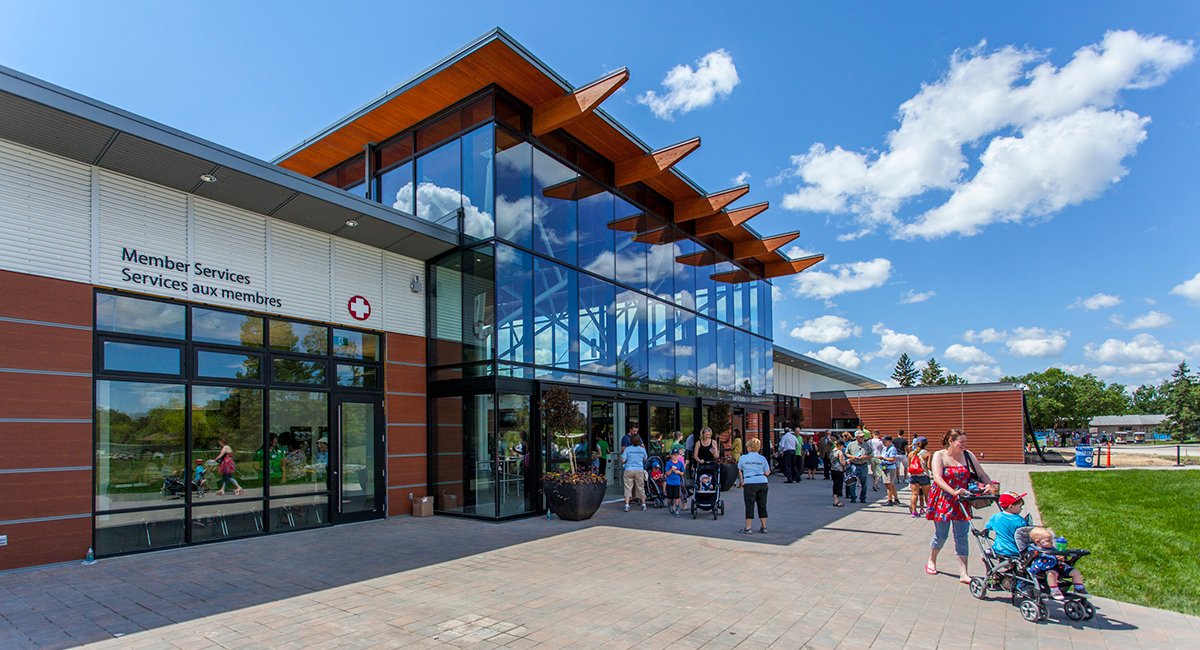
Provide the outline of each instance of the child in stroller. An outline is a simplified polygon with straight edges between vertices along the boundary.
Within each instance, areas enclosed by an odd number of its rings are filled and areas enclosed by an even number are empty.
[[[720,497],[719,465],[715,463],[700,463],[696,468],[695,490],[692,498],[691,513],[694,520],[700,510],[712,512],[713,518],[716,519],[724,513],[724,504]]]
[[[661,460],[657,457],[651,457],[648,463],[649,469],[645,489],[647,501],[652,501],[655,508],[662,508],[666,499],[663,483],[664,477]]]

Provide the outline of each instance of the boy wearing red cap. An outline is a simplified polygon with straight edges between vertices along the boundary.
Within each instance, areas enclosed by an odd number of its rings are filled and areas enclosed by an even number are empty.
[[[1001,512],[992,515],[985,524],[985,530],[992,530],[995,534],[993,549],[996,554],[1014,556],[1020,555],[1015,542],[1015,534],[1017,529],[1028,525],[1026,518],[1020,515],[1023,505],[1023,498],[1027,494],[1017,494],[1013,492],[1007,492],[999,496],[998,502]]]

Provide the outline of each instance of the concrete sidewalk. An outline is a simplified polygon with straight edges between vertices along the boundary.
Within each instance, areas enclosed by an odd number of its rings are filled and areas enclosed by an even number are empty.
[[[931,577],[923,572],[932,525],[898,508],[881,506],[883,492],[869,492],[869,504],[831,508],[830,483],[819,479],[794,485],[770,484],[770,534],[737,535],[741,522],[740,490],[726,496],[727,515],[718,520],[671,517],[665,509],[625,513],[614,503],[583,524],[538,518],[496,525],[446,517],[402,518],[101,561],[93,566],[60,566],[0,575],[0,648],[65,648],[89,643],[101,648],[420,648],[424,647],[521,648],[1153,648],[1200,647],[1200,619],[1096,598],[1097,618],[1085,623],[1068,622],[1054,606],[1049,623],[1028,624],[1005,599],[975,600],[950,572]],[[1029,491],[1027,466],[987,466],[1006,489]],[[940,565],[953,571],[954,558],[946,552]]]

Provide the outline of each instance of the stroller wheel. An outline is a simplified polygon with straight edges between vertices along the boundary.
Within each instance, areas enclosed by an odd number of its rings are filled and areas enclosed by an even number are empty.
[[[1085,606],[1085,613],[1084,620],[1091,620],[1095,615],[1095,608],[1088,603]]]
[[[717,508],[715,506],[712,510],[712,513],[714,520],[717,520],[718,518]]]
[[[971,595],[978,599],[983,599],[987,594],[988,589],[984,578],[978,577],[972,577],[969,587]]]
[[[1066,616],[1073,621],[1083,620],[1086,616],[1086,609],[1082,603],[1076,600],[1068,600],[1063,605]]]
[[[1020,612],[1023,619],[1029,622],[1036,622],[1041,620],[1041,606],[1037,601],[1029,599],[1025,599],[1020,602],[1019,607]]]

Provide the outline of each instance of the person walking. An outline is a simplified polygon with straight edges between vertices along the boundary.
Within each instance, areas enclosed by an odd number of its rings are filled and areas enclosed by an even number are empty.
[[[897,459],[899,455],[891,436],[885,436],[884,441],[884,447],[879,457],[883,474],[883,480],[887,493],[887,506],[900,506],[897,485],[898,476]]]
[[[823,470],[823,474],[824,480],[831,480],[831,465],[834,448],[834,441],[831,432],[827,431],[821,436],[820,451],[820,457]]]
[[[870,461],[872,457],[871,449],[865,440],[865,431],[856,431],[854,439],[845,446],[845,455],[850,463],[850,470],[856,478],[859,489],[859,495],[858,500],[865,504]],[[846,486],[846,496],[852,504],[856,502],[854,494],[854,485],[848,482]]]
[[[635,498],[641,503],[641,510],[646,511],[645,483],[646,473],[644,468],[647,454],[639,434],[633,433],[630,437],[629,445],[625,447],[621,455],[623,465],[624,511],[629,512],[631,498]]]
[[[785,476],[785,483],[791,483],[795,482],[795,463],[796,451],[798,442],[794,433],[789,429],[784,434],[780,441],[779,446],[782,456],[780,463],[783,475]]]
[[[759,452],[761,448],[761,439],[751,438],[747,444],[747,452],[742,455],[738,461],[739,483],[743,488],[746,524],[738,533],[750,534],[756,507],[760,524],[759,533],[768,533],[767,524],[768,514],[767,507],[768,483],[767,477],[770,473],[770,464]]]
[[[704,427],[701,432],[700,437],[693,450],[693,454],[696,459],[697,463],[711,463],[716,462],[720,455],[718,442],[714,439],[711,427]]]
[[[908,482],[910,486],[910,514],[914,519],[925,515],[930,490],[931,482],[928,463],[930,454],[927,450],[927,440],[923,435],[914,439],[912,448],[908,455],[907,467],[908,471]]]
[[[234,453],[230,445],[223,438],[218,441],[221,446],[221,450],[218,456],[214,459],[217,465],[218,471],[221,477],[219,488],[214,494],[219,495],[224,495],[226,486],[231,484],[235,489],[235,495],[243,495],[243,489],[234,477],[236,470],[234,457]]]
[[[809,480],[815,480],[815,474],[818,464],[818,455],[817,444],[814,435],[805,436],[803,447],[803,467],[807,472]]]
[[[972,513],[971,506],[957,498],[971,495],[969,487],[972,483],[982,483],[988,486],[987,491],[995,494],[996,487],[971,452],[967,450],[967,436],[961,429],[951,429],[943,437],[943,449],[933,454],[931,461],[931,471],[934,485],[926,518],[935,523],[929,560],[925,568],[927,574],[937,575],[936,560],[952,529],[955,543],[955,551],[960,571],[959,582],[969,584],[968,562],[969,554],[968,532]]]
[[[901,428],[897,435],[893,439],[893,443],[897,450],[899,458],[907,458],[908,442],[905,436],[905,431]],[[907,482],[907,468],[906,463],[898,463],[898,476],[901,482]]]
[[[834,443],[834,447],[831,458],[827,465],[831,477],[833,482],[833,507],[844,507],[844,504],[840,501],[840,497],[843,486],[844,469],[847,463],[844,451],[845,443],[839,440]]]
[[[881,466],[881,456],[884,446],[880,430],[877,430],[872,433],[868,441],[872,454],[870,465],[870,472],[873,479],[872,490],[878,492],[880,483],[883,477]]]

